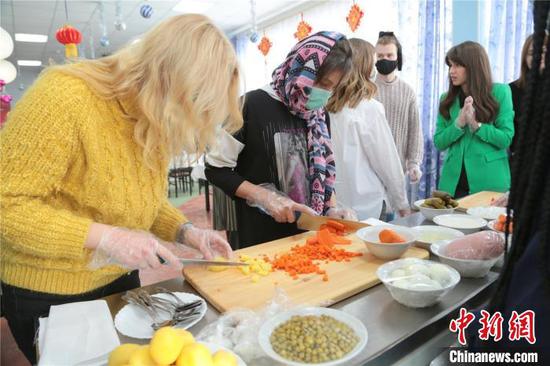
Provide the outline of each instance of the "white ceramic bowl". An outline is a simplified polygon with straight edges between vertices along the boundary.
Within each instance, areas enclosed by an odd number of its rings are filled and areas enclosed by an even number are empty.
[[[472,207],[467,210],[467,214],[488,220],[494,220],[498,218],[502,214],[506,215],[506,208],[502,207],[492,206],[480,206],[476,207]]]
[[[470,234],[478,231],[482,229],[487,226],[487,221],[484,219],[469,215],[459,214],[450,214],[444,215],[436,216],[433,220],[437,225],[450,228],[459,230],[465,234]]]
[[[414,202],[414,205],[418,208],[425,218],[429,220],[433,220],[437,215],[451,214],[454,212],[455,208],[446,209],[439,209],[422,207],[421,204],[425,201],[423,198],[422,200],[418,200]]]
[[[446,265],[432,261],[415,258],[405,258],[386,263],[379,267],[377,271],[377,275],[389,291],[394,300],[408,307],[419,308],[427,307],[433,305],[456,286],[460,280],[460,274],[452,268]],[[437,265],[442,266],[446,269],[450,279],[447,284],[440,289],[435,290],[413,289],[407,289],[393,285],[395,278],[390,274],[395,270],[404,268],[414,264],[421,264],[429,266]]]
[[[394,225],[381,225],[377,226],[371,226],[363,228],[357,231],[356,234],[360,239],[364,241],[370,253],[381,259],[387,260],[399,258],[414,242],[416,239],[416,235],[410,228]],[[406,242],[402,243],[381,243],[379,239],[379,232],[385,229],[390,229],[396,232],[405,238]]]
[[[417,237],[415,245],[429,250],[431,244],[437,241],[442,240],[450,240],[458,238],[465,235],[461,231],[445,227],[433,225],[422,225],[411,228],[415,233]]]
[[[452,240],[445,240],[436,242],[431,245],[431,252],[439,257],[442,262],[451,266],[457,270],[462,277],[473,278],[480,278],[486,276],[490,270],[503,255],[493,258],[485,260],[467,259],[461,259],[449,257],[444,253],[447,246]]]
[[[294,366],[325,366],[348,365],[350,360],[358,354],[366,346],[368,339],[368,333],[366,328],[359,319],[342,311],[334,309],[317,307],[306,307],[308,308],[296,309],[281,313],[267,320],[261,327],[259,333],[259,342],[262,349],[270,358],[285,365]],[[281,324],[287,321],[294,315],[303,316],[313,315],[316,316],[327,315],[349,326],[355,333],[359,337],[359,341],[353,350],[340,359],[328,362],[314,364],[308,363],[302,363],[288,360],[279,355],[271,346],[270,337],[273,331]]]

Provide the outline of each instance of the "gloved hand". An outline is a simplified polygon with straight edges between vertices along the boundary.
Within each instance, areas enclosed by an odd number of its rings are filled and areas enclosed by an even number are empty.
[[[177,243],[179,248],[182,244],[186,244],[200,251],[205,259],[213,259],[217,256],[222,256],[229,259],[234,255],[231,247],[227,241],[216,231],[208,229],[199,229],[192,225],[187,226],[182,225],[181,229],[182,231],[178,238],[181,238],[182,243]]]
[[[140,269],[157,269],[162,265],[160,261],[159,256],[167,262],[166,264],[174,267],[180,269],[181,265],[174,254],[169,250],[160,244],[158,239],[150,233],[146,232],[132,230],[116,227],[110,227],[103,232],[99,243],[95,249],[88,268],[95,269],[110,265],[117,265],[131,270]]]
[[[327,210],[326,216],[334,218],[347,220],[352,221],[358,221],[357,213],[352,209],[341,204],[341,203],[337,202],[335,206],[332,207]]]
[[[303,212],[313,215],[317,215],[315,211],[307,206],[295,202],[284,194],[276,189],[273,184],[268,184],[264,183],[256,186],[252,196],[247,200],[247,204],[252,207],[256,207],[262,210],[274,218],[277,222],[282,223],[286,222],[291,223],[295,221],[295,211]]]
[[[506,192],[498,198],[490,203],[491,206],[503,207],[507,207],[508,203],[509,196],[509,192]]]
[[[423,174],[418,164],[414,163],[408,163],[407,173],[410,179],[411,183],[415,183],[419,182]]]

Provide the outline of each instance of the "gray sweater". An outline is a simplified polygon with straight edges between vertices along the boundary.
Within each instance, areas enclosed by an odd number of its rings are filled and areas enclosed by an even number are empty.
[[[384,81],[378,76],[375,81],[378,88],[375,98],[381,102],[384,106],[389,126],[393,136],[404,171],[412,164],[420,165],[422,162],[424,149],[422,128],[421,128],[415,94],[412,88],[406,83],[397,77],[393,82],[389,83]]]

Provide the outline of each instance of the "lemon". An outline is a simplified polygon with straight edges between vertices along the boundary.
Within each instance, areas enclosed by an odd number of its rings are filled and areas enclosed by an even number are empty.
[[[128,363],[130,357],[133,352],[141,346],[136,344],[132,344],[128,343],[129,344],[123,344],[117,347],[110,353],[108,361],[108,366],[121,366]]]
[[[134,351],[131,355],[128,362],[128,366],[151,366],[156,364],[152,358],[150,352],[150,345],[141,346]]]
[[[178,336],[182,339],[183,343],[182,348],[186,346],[195,342],[195,340],[193,336],[189,331],[182,329],[175,329],[175,330],[178,334]]]
[[[186,346],[182,349],[181,353],[177,359],[176,366],[214,366],[213,362],[212,357],[209,350],[205,345],[198,343],[194,343]]]
[[[227,351],[223,350],[218,350],[213,356],[213,362],[214,366],[237,366],[237,358],[231,353]]]
[[[184,339],[177,330],[171,327],[162,327],[155,332],[150,343],[150,350],[151,356],[156,363],[161,364],[171,364],[176,360],[184,345]]]

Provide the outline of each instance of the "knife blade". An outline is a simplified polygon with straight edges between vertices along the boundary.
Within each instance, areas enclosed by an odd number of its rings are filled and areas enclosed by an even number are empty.
[[[325,216],[317,216],[306,213],[300,212],[295,212],[297,228],[310,231],[318,231],[322,225],[327,224],[328,221],[334,221],[342,224],[346,227],[346,231],[351,232],[355,232],[361,228],[371,226],[365,223],[354,221],[333,218]]]
[[[199,259],[178,258],[179,262],[183,265],[185,266],[192,265],[203,265],[224,266],[248,266],[249,264],[241,262],[211,260]]]

